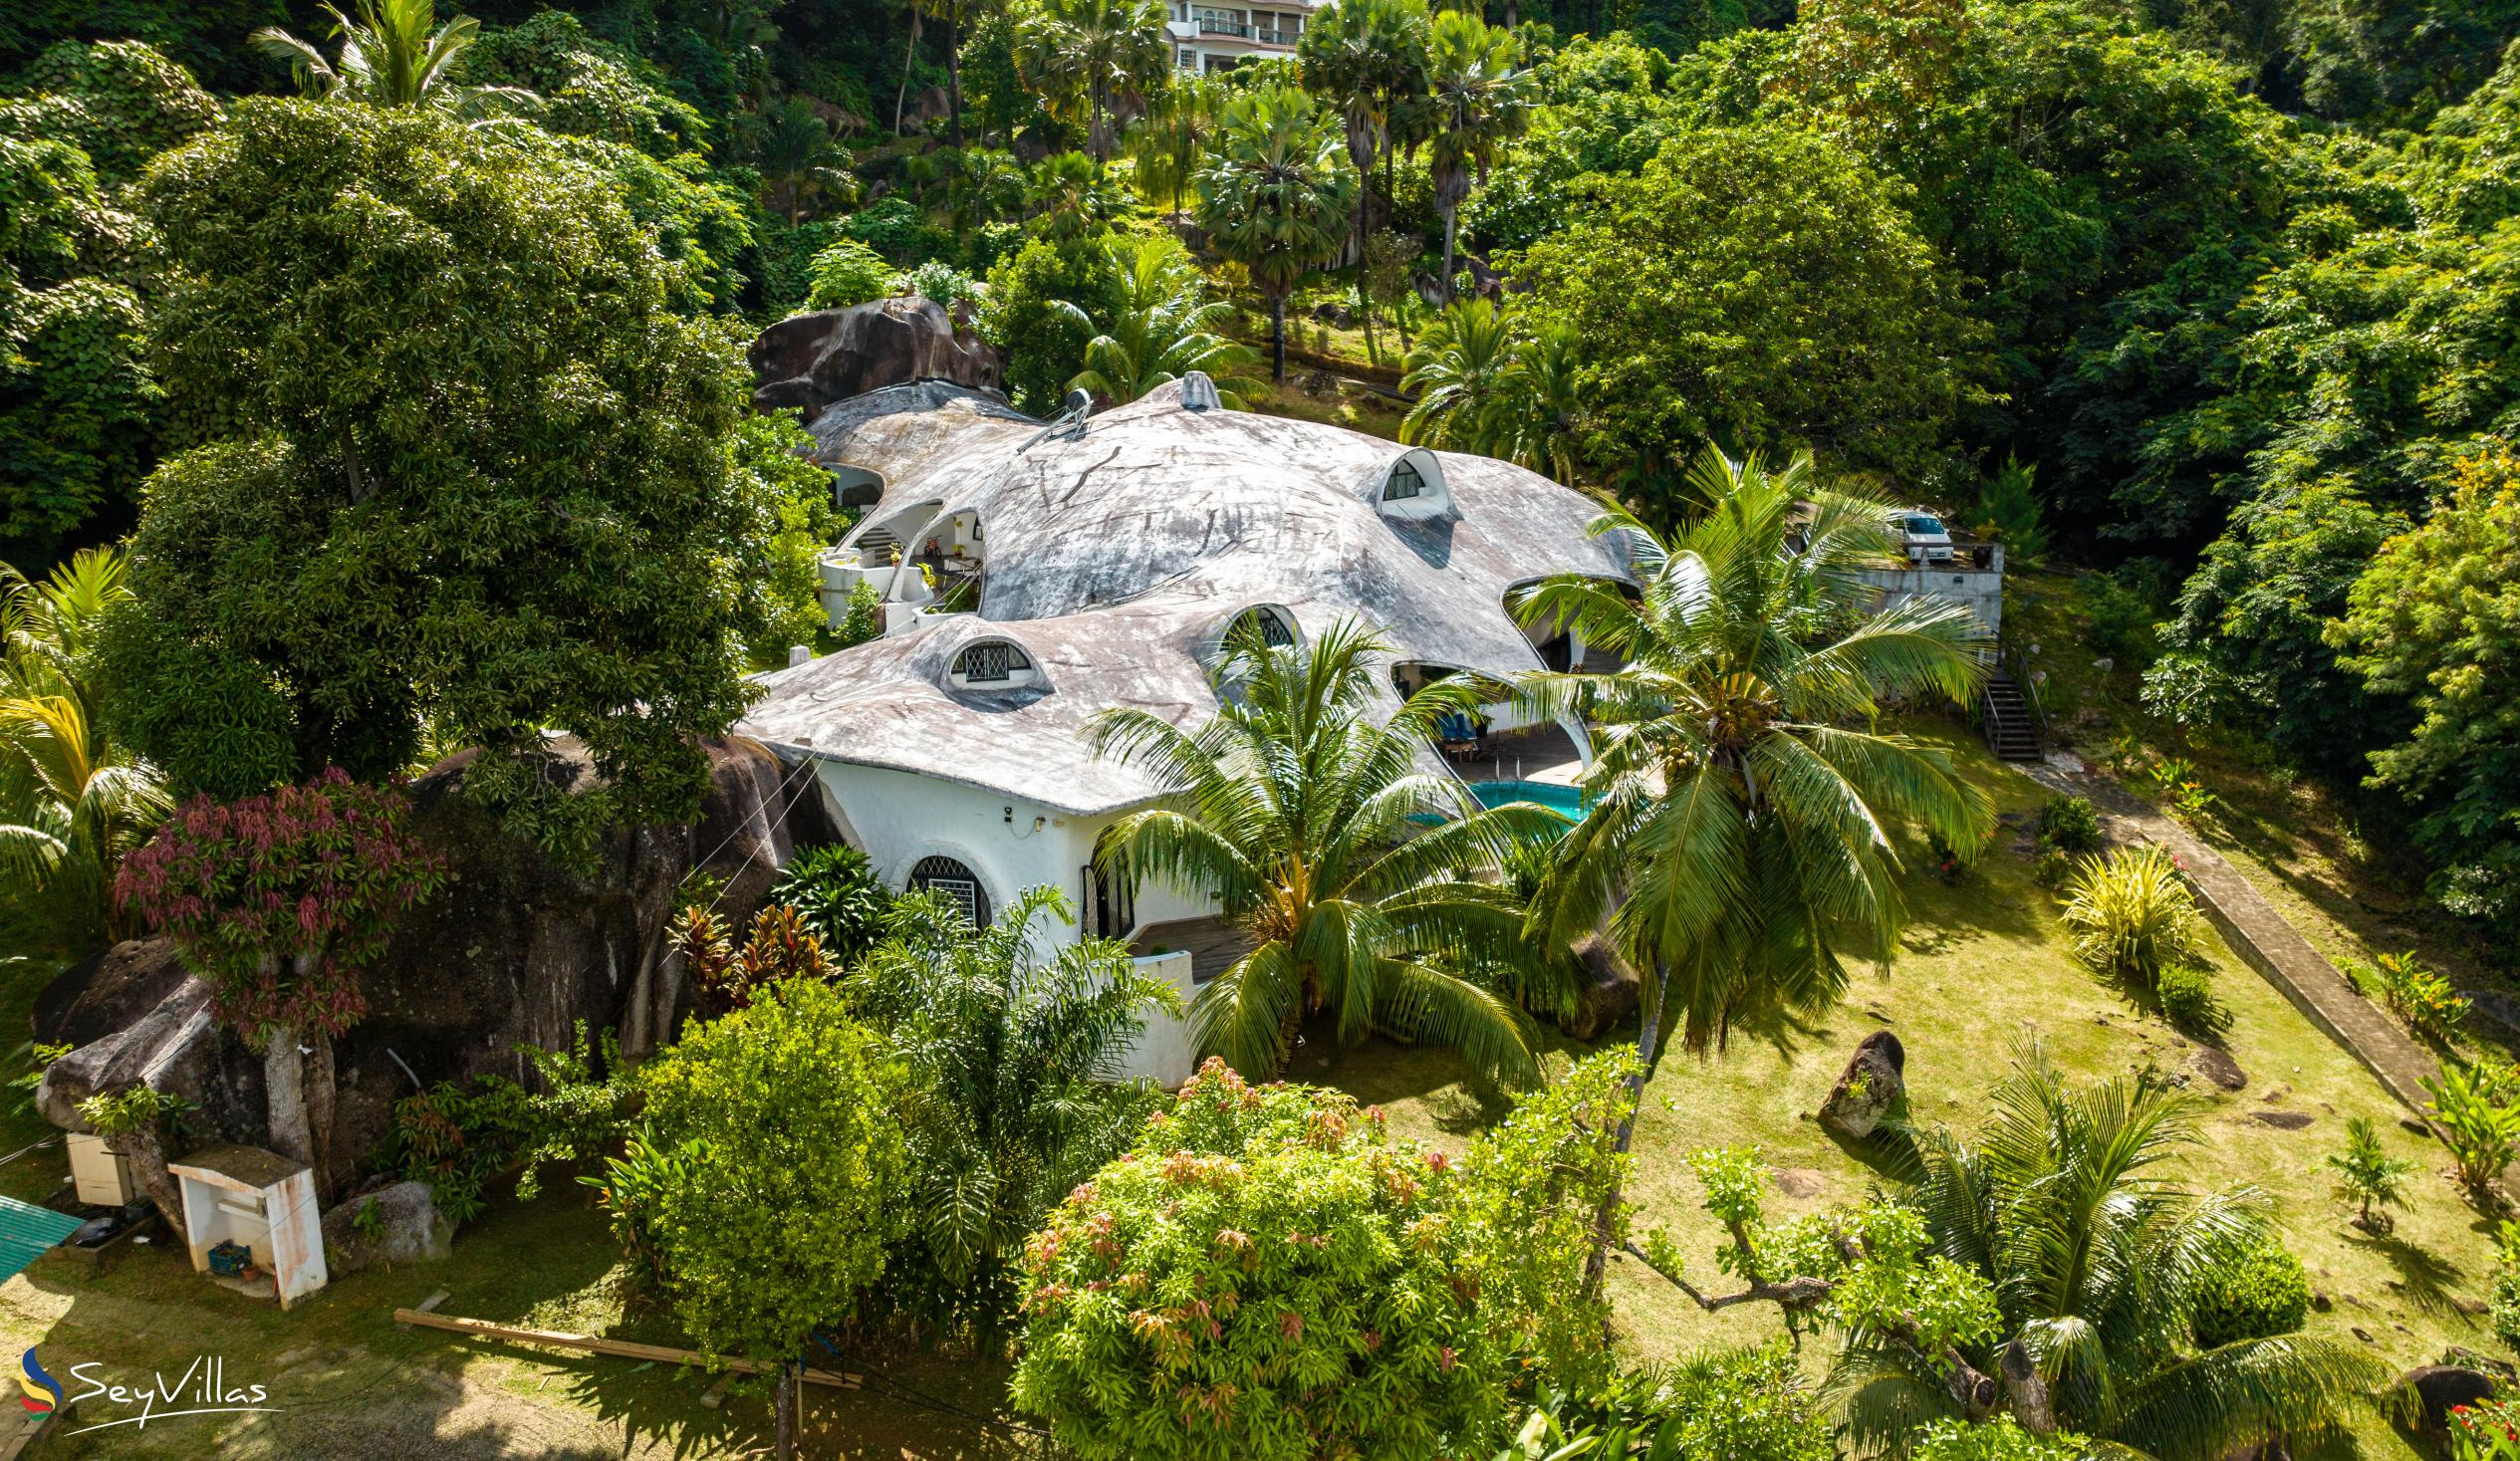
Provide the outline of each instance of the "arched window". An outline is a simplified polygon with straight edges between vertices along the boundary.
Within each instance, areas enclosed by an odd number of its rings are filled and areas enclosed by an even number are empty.
[[[932,890],[956,906],[974,928],[985,927],[990,920],[991,912],[986,889],[968,866],[955,858],[939,855],[922,858],[914,865],[906,882],[910,890]]]
[[[1426,486],[1423,477],[1413,463],[1404,458],[1394,465],[1386,481],[1383,496],[1383,501],[1391,502],[1417,498],[1425,492]]]
[[[1281,610],[1271,606],[1262,606],[1244,611],[1235,621],[1234,630],[1242,632],[1256,632],[1263,646],[1272,649],[1292,646],[1296,641],[1292,624]]]
[[[972,686],[991,686],[1004,687],[1031,682],[1033,667],[1031,661],[1015,644],[1002,640],[992,640],[969,645],[958,652],[953,663],[954,674],[961,683]]]

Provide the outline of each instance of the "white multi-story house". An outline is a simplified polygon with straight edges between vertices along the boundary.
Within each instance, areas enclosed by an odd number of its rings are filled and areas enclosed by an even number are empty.
[[[776,673],[739,729],[818,777],[836,824],[893,886],[939,890],[983,922],[1029,885],[1059,887],[1082,916],[1052,938],[1122,938],[1187,997],[1241,952],[1216,908],[1159,886],[1116,887],[1095,866],[1102,834],[1157,790],[1137,769],[1097,758],[1084,732],[1098,710],[1131,705],[1193,726],[1219,708],[1211,672],[1230,629],[1246,623],[1267,642],[1298,642],[1342,617],[1366,620],[1390,644],[1389,703],[1427,679],[1464,670],[1502,678],[1539,667],[1611,667],[1565,631],[1519,624],[1506,604],[1513,589],[1558,574],[1634,583],[1621,539],[1592,536],[1593,500],[1506,461],[1398,445],[1336,426],[1223,409],[1198,374],[1081,423],[1047,428],[988,395],[933,381],[897,386],[835,402],[809,423],[820,462],[836,471],[845,500],[868,503],[862,522],[822,562],[826,604],[837,619],[870,591],[882,601],[885,635]],[[1175,1085],[1192,1072],[1186,1027],[1166,1021],[1139,1046],[1137,1071]],[[1516,740],[1541,738],[1586,754],[1581,727],[1528,726]],[[1497,706],[1492,732],[1518,730],[1511,707]]]
[[[1173,45],[1175,66],[1183,72],[1207,74],[1231,68],[1251,59],[1292,54],[1301,34],[1314,12],[1328,7],[1308,0],[1281,0],[1264,8],[1197,3],[1193,0],[1170,0],[1167,29]]]

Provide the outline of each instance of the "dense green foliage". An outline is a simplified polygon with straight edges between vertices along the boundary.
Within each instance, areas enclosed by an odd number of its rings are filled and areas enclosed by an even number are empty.
[[[618,1223],[660,1268],[674,1315],[692,1341],[708,1354],[742,1356],[773,1365],[797,1358],[816,1327],[840,1322],[883,1271],[887,1247],[906,1225],[906,1160],[901,1132],[890,1112],[902,1077],[832,985],[803,978],[770,986],[746,1008],[695,1026],[638,1072],[644,1123],[625,1155],[611,1160],[604,1183]]]
[[[845,965],[876,945],[884,935],[894,897],[863,852],[842,842],[802,850],[780,872],[770,893],[774,901],[791,907],[829,956]]]
[[[1827,139],[1780,124],[1758,123],[1675,135],[1636,176],[1581,180],[1564,226],[1514,257],[1508,267],[1538,288],[1537,309],[1574,330],[1590,350],[1591,460],[1657,463],[1660,480],[1638,483],[1658,516],[1677,511],[1677,479],[1695,444],[1712,438],[1736,453],[1814,446],[1865,464],[1915,472],[1927,464],[1969,385],[1968,353],[1979,337],[1959,311],[1952,283],[1898,205],[1896,186]]]
[[[2301,1261],[2279,1242],[2269,1239],[2211,1272],[2200,1286],[2190,1317],[2194,1341],[2203,1348],[2298,1332],[2308,1316],[2312,1293]]]
[[[1583,1272],[1580,1248],[1552,1238],[1584,1229],[1607,1172],[1599,1160],[1559,1165],[1577,1147],[1608,1154],[1597,1133],[1621,1119],[1625,1071],[1614,1062],[1570,1075],[1571,1096],[1544,1098],[1463,1159],[1387,1136],[1382,1112],[1329,1090],[1250,1086],[1213,1059],[1130,1150],[1064,1201],[1026,1250],[1026,1346],[1011,1388],[1017,1407],[1046,1418],[1061,1442],[1086,1458],[1161,1457],[1486,1454],[1504,1423],[1504,1388],[1526,1343],[1582,1339],[1591,1369],[1607,1364],[1598,1313],[1572,1300]],[[1525,1222],[1553,1198],[1577,1221]]]
[[[909,894],[886,920],[890,935],[850,976],[852,1003],[884,1033],[909,1077],[899,1109],[913,1170],[910,1235],[895,1256],[885,1288],[899,1309],[928,1324],[971,1331],[994,1344],[1020,1297],[1016,1273],[1023,1244],[1053,1205],[1130,1143],[1157,1097],[1150,1084],[1118,1080],[1123,1061],[1152,1015],[1178,1011],[1171,986],[1135,968],[1125,946],[1105,939],[1063,944],[1049,957],[1037,952],[1050,923],[1072,921],[1063,900],[1051,888],[1027,889],[985,929],[972,931],[954,906],[932,893]]]
[[[179,786],[240,794],[329,762],[375,777],[407,764],[425,727],[438,741],[487,746],[466,788],[544,845],[582,850],[604,822],[684,816],[696,805],[703,762],[687,738],[724,729],[742,705],[740,634],[762,623],[775,468],[787,438],[742,423],[745,395],[720,329],[674,309],[688,275],[656,255],[606,177],[529,134],[476,130],[428,112],[257,101],[151,173],[146,196],[165,241],[163,300],[151,323],[182,450],[155,472],[133,549],[134,609],[114,625],[112,707]],[[554,796],[531,754],[551,728],[583,739],[607,781],[584,796]]]

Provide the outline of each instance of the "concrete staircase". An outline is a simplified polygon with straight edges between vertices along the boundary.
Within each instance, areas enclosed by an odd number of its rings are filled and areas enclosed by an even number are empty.
[[[2038,722],[2020,686],[2007,669],[1993,668],[1984,684],[1982,696],[1982,720],[1987,744],[2002,760],[2020,762],[2037,762],[2043,758],[2044,748]]]

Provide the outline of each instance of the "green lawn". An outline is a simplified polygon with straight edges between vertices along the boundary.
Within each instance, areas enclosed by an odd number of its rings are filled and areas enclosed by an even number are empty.
[[[503,1204],[463,1233],[448,1265],[349,1276],[289,1316],[209,1288],[171,1252],[139,1252],[103,1277],[54,1256],[0,1290],[0,1339],[37,1344],[53,1373],[93,1359],[126,1382],[216,1352],[233,1380],[271,1385],[281,1416],[166,1421],[58,1443],[46,1454],[192,1457],[211,1436],[234,1456],[375,1455],[716,1456],[744,1451],[766,1440],[766,1406],[747,1396],[704,1408],[705,1377],[620,1359],[565,1356],[395,1328],[389,1312],[446,1287],[446,1314],[670,1341],[658,1321],[622,1314],[614,1247],[600,1218],[563,1178],[539,1204]],[[2192,1046],[2097,981],[2067,956],[2049,895],[2031,882],[2020,830],[2008,826],[1979,869],[1955,887],[1918,873],[1907,881],[1915,919],[1894,969],[1864,974],[1840,1011],[1811,1025],[1742,1036],[1706,1060],[1676,1054],[1663,1064],[1640,1124],[1635,1192],[1644,1223],[1669,1225],[1696,1272],[1712,1280],[1716,1228],[1702,1213],[1684,1153],[1703,1144],[1757,1143],[1775,1165],[1818,1182],[1816,1196],[1772,1195],[1776,1215],[1857,1198],[1879,1177],[1868,1152],[1836,1143],[1810,1119],[1856,1040],[1885,1023],[1904,1041],[1916,1116],[1965,1124],[2017,1042],[2035,1035],[2074,1072],[2184,1071]],[[2188,1177],[2199,1186],[2252,1181],[2274,1196],[2278,1220],[2332,1309],[2313,1316],[2313,1331],[2345,1338],[2360,1327],[2375,1352],[2396,1367],[2429,1360],[2451,1343],[2496,1349],[2482,1316],[2490,1255],[2489,1226],[2458,1199],[2437,1146],[2397,1125],[2398,1109],[2361,1070],[2243,965],[2218,956],[2219,990],[2236,1017],[2226,1045],[2250,1078],[2237,1095],[2194,1082],[2205,1112]],[[892,1386],[811,1397],[815,1455],[1005,1458],[1036,1453],[1023,1434],[951,1412],[1000,1412],[1003,1368],[908,1355],[884,1366]],[[1291,1078],[1338,1085],[1386,1107],[1401,1131],[1456,1146],[1504,1108],[1443,1053],[1380,1043],[1334,1052],[1317,1037],[1299,1053]],[[1613,1279],[1622,1347],[1640,1359],[1780,1333],[1764,1306],[1705,1316],[1636,1262],[1621,1260]],[[2389,1242],[2351,1230],[2318,1169],[2355,1113],[2373,1116],[2394,1150],[2424,1162],[2414,1204]],[[1956,730],[1945,736],[2007,813],[2032,814],[2044,795]],[[37,1196],[64,1171],[57,1148],[0,1168],[0,1188]],[[23,1016],[38,978],[23,967],[0,987],[0,1014]],[[0,1117],[2,1151],[43,1134],[30,1114]],[[2377,1425],[2361,1438],[2366,1458],[2408,1454]],[[2307,1128],[2285,1131],[2254,1119],[2263,1110],[2309,1114]]]
[[[1871,1151],[1841,1144],[1812,1119],[1857,1040],[1886,1025],[1901,1037],[1914,1117],[1966,1126],[1978,1117],[1981,1096],[2022,1040],[2037,1038],[2065,1070],[2094,1076],[2151,1068],[2186,1073],[2193,1043],[2122,999],[2069,956],[2050,895],[2031,880],[2029,858],[2013,850],[2028,834],[2008,827],[1973,875],[1954,887],[1919,872],[1905,880],[1914,920],[1893,969],[1861,975],[1841,1010],[1813,1024],[1745,1037],[1703,1060],[1676,1053],[1662,1063],[1639,1123],[1634,1191],[1641,1226],[1667,1225],[1702,1284],[1722,1284],[1711,1260],[1721,1232],[1705,1213],[1684,1156],[1701,1145],[1757,1144],[1774,1166],[1817,1180],[1816,1196],[1770,1192],[1773,1216],[1859,1199],[1881,1176]],[[2216,945],[2217,990],[2236,1018],[2224,1044],[2250,1079],[2245,1090],[2227,1095],[2199,1077],[2189,1087],[2202,1103],[2201,1136],[2185,1175],[2196,1188],[2251,1182],[2271,1195],[2278,1223],[2332,1309],[2312,1315],[2311,1331],[2363,1343],[2397,1368],[2430,1361],[2451,1343],[2499,1352],[2483,1315],[2491,1258],[2491,1226],[2460,1199],[2438,1144],[2397,1124],[2403,1111],[2351,1057],[2308,1024],[2276,990]],[[1339,1085],[1386,1106],[1396,1128],[1437,1142],[1456,1143],[1495,1110],[1443,1053],[1377,1045],[1300,1057],[1296,1078]],[[1749,1306],[1707,1316],[1639,1263],[1623,1259],[1612,1279],[1622,1345],[1638,1358],[1782,1335],[1770,1306]],[[2342,1146],[2347,1116],[2371,1116],[2394,1152],[2424,1163],[2394,1239],[2374,1240],[2349,1227],[2322,1174],[2321,1159]],[[1966,731],[1944,736],[2006,813],[2035,814],[2045,791],[1991,759]],[[2405,1454],[2399,1441],[2376,1425],[2363,1438],[2365,1456]],[[2275,1111],[2309,1114],[2308,1127],[2284,1131],[2255,1117]]]

